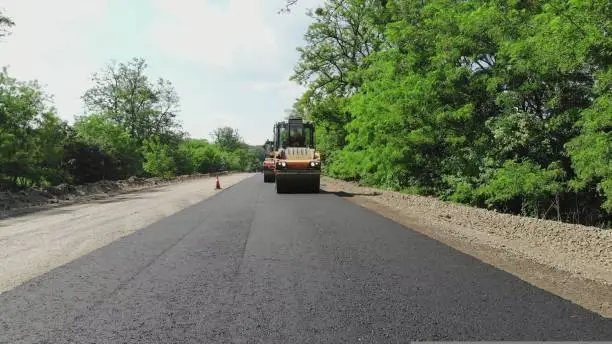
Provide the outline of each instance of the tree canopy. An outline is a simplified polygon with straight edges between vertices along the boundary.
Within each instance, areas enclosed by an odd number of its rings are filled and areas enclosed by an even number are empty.
[[[239,134],[237,130],[227,126],[218,128],[213,131],[212,135],[214,139],[214,143],[218,145],[222,149],[229,151],[233,151],[239,148],[243,145],[242,139]]]
[[[106,179],[123,179],[132,176],[152,176],[168,178],[178,174],[206,173],[224,170],[251,171],[260,169],[265,153],[262,147],[251,147],[245,144],[236,130],[232,128],[218,128],[215,132],[232,134],[225,139],[210,143],[205,140],[189,138],[184,132],[178,118],[180,107],[180,99],[171,82],[162,78],[153,81],[147,74],[147,62],[141,58],[134,58],[125,62],[112,61],[92,75],[92,87],[84,91],[82,98],[88,114],[76,118],[73,126],[62,120],[47,95],[36,81],[21,81],[11,77],[6,67],[0,73],[0,190],[28,187],[44,187],[62,183],[86,183]],[[0,36],[5,36],[14,23],[0,12]]]
[[[305,34],[305,44],[298,48],[299,56],[293,79],[307,86],[307,90],[295,105],[317,125],[317,143],[326,156],[326,174],[366,184],[439,196],[445,199],[514,213],[595,225],[610,225],[612,220],[612,126],[610,53],[612,46],[610,38],[610,1],[489,1],[327,0],[311,13],[312,23]]]

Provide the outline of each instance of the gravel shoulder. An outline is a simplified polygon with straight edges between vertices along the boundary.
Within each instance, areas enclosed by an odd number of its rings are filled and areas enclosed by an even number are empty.
[[[182,178],[180,183],[168,183],[154,187],[142,185],[128,192],[104,196],[84,195],[76,200],[74,204],[52,207],[16,217],[0,220],[0,293],[11,289],[30,279],[69,262],[177,212],[216,194],[223,190],[215,190],[214,178],[203,176],[198,178]],[[252,173],[239,173],[219,176],[222,188],[227,188],[253,175]]]
[[[607,317],[612,317],[612,231],[598,228],[516,216],[442,201],[436,198],[412,195],[359,186],[353,183],[322,177],[322,190],[333,193],[433,238],[489,264],[506,271],[530,283]]]
[[[0,191],[0,219],[32,213],[52,208],[91,201],[95,201],[122,194],[141,191],[166,185],[170,185],[195,179],[210,178],[211,174],[193,174],[178,176],[171,179],[131,177],[125,180],[104,180],[82,185],[63,184],[43,189],[31,188],[19,191]],[[231,172],[219,172],[220,176],[231,174]]]

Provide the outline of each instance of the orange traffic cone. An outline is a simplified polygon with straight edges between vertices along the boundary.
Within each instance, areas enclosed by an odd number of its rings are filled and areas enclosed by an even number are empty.
[[[221,189],[220,182],[218,176],[216,176],[216,187],[214,188],[218,189]]]

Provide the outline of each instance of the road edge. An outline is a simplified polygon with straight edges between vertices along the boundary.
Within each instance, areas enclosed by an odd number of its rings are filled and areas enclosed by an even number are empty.
[[[194,203],[180,207],[170,214],[158,219],[143,225],[133,226],[131,228],[122,230],[119,234],[110,240],[105,240],[100,244],[91,247],[80,254],[58,264],[53,263],[48,267],[44,267],[35,273],[28,269],[26,272],[21,271],[19,275],[8,273],[8,282],[0,280],[0,294],[5,293],[42,275],[50,272],[82,257],[90,254],[128,236],[132,235],[149,227],[171,216],[175,216],[189,208],[200,206],[224,191],[226,191],[239,184],[255,176],[257,173],[249,172],[239,172],[237,173],[226,174],[226,176],[234,176],[244,174],[244,178],[219,190],[215,190],[215,176],[198,178],[145,188],[132,191],[132,193],[144,193],[149,192],[153,189],[158,189],[166,187],[172,187],[185,183],[206,181],[206,183],[210,182],[211,192],[206,195],[202,196]],[[78,202],[72,202],[69,204],[61,204],[28,214],[21,214],[24,216],[30,215],[43,214],[50,209],[80,205],[86,205],[94,201],[89,199]],[[120,194],[109,195],[104,199],[112,199],[116,197],[130,193],[131,192],[124,192]],[[221,180],[221,186],[223,186],[222,176],[219,176]],[[9,225],[19,225],[19,223]]]
[[[520,256],[512,252],[473,241],[467,241],[457,236],[450,235],[432,226],[420,223],[417,218],[410,218],[402,214],[397,210],[374,201],[363,195],[352,195],[348,197],[339,195],[338,197],[371,211],[402,225],[408,229],[415,231],[442,243],[463,253],[471,256],[487,264],[511,274],[520,279],[538,288],[542,289],[607,318],[612,318],[612,288],[598,281],[585,278],[581,278],[569,273]]]
[[[54,202],[14,208],[0,212],[0,221],[46,211],[48,210],[62,208],[79,204],[86,204],[94,201],[110,199],[127,194],[140,193],[184,183],[197,180],[214,178],[218,175],[212,173],[206,174],[198,174],[179,176],[169,180],[161,181],[151,184],[147,184],[140,186],[129,186],[125,188],[120,188],[107,193],[95,193],[78,196],[72,195],[67,200],[59,199]],[[240,172],[226,171],[218,174],[219,176],[230,175],[249,172]]]

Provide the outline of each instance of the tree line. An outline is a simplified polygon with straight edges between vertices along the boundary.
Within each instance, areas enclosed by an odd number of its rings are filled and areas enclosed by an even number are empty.
[[[112,62],[93,75],[93,86],[84,92],[82,99],[87,110],[86,115],[77,117],[72,125],[60,119],[47,94],[37,81],[21,81],[11,76],[5,67],[0,73],[0,191],[26,187],[44,187],[65,183],[84,183],[107,179],[124,179],[134,176],[169,178],[176,175],[213,172],[225,170],[252,171],[259,169],[265,154],[264,148],[245,144],[237,130],[229,127],[218,128],[212,133],[213,141],[189,138],[178,121],[179,97],[170,81],[163,79],[152,81],[146,74],[147,65],[145,59],[135,58],[126,62]],[[14,22],[0,12],[0,38],[5,38]]]
[[[571,1],[565,0],[489,1],[413,0],[326,0],[322,6],[308,13],[313,20],[304,36],[306,43],[298,49],[300,56],[292,79],[307,86],[307,90],[294,106],[296,110],[316,122],[317,142],[325,157],[326,174],[364,184],[436,196],[448,200],[510,213],[591,225],[608,226],[612,225],[612,42],[610,38],[612,5],[608,0]]]

